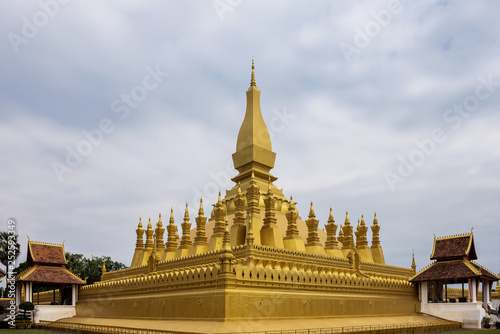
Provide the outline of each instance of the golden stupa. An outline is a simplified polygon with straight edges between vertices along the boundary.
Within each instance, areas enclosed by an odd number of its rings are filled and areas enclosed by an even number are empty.
[[[226,191],[213,206],[210,216],[206,218],[202,199],[193,229],[187,206],[179,235],[172,213],[165,227],[160,216],[155,226],[149,220],[145,229],[139,219],[135,249],[130,268],[112,272],[103,272],[102,281],[81,288],[76,309],[77,317],[71,321],[87,319],[88,323],[106,323],[106,319],[113,319],[115,325],[122,319],[133,319],[142,324],[150,320],[187,321],[204,323],[229,322],[235,323],[271,320],[292,321],[303,319],[328,319],[344,317],[371,317],[415,315],[420,309],[416,287],[407,280],[415,274],[415,268],[405,268],[387,265],[379,239],[379,225],[375,214],[371,227],[372,241],[370,247],[367,235],[369,228],[363,216],[356,226],[352,225],[347,214],[343,226],[335,224],[331,209],[323,232],[320,228],[312,203],[306,220],[301,220],[292,197],[288,198],[272,183],[278,179],[269,172],[274,166],[276,155],[272,150],[270,135],[262,116],[260,106],[260,91],[256,85],[253,61],[252,62],[251,84],[246,92],[247,100],[246,112],[237,138],[236,151],[231,157],[239,174],[233,178],[234,187]],[[166,243],[163,236],[167,230]]]

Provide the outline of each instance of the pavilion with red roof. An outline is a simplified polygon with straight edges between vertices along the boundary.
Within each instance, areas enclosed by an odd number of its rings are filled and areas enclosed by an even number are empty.
[[[491,307],[491,291],[494,282],[499,280],[499,277],[477,263],[473,261],[478,258],[475,250],[472,230],[471,233],[444,237],[434,238],[433,250],[430,258],[433,262],[410,279],[410,282],[417,284],[419,288],[422,312],[430,311],[429,313],[446,318],[445,313],[450,312],[456,314],[460,313],[459,309],[472,308],[469,306],[460,307],[466,303],[477,305],[476,309],[480,311],[481,309],[486,310]],[[448,298],[448,284],[461,284],[462,288],[462,296],[458,298],[458,304],[455,298]],[[480,282],[482,285],[482,304],[477,302],[479,287]],[[465,297],[464,284],[468,284],[468,293]],[[438,314],[432,312],[439,310],[444,313]],[[444,303],[448,303],[449,307],[445,306]],[[442,303],[437,306],[436,303]],[[469,317],[471,313],[469,309]]]
[[[19,305],[22,300],[37,303],[34,298],[34,294],[39,291],[39,288],[44,285],[54,285],[59,286],[59,300],[52,303],[62,305],[75,305],[78,297],[78,287],[85,284],[86,282],[67,269],[68,264],[65,256],[64,245],[36,242],[28,240],[28,251],[26,263],[30,267],[16,276],[16,304]],[[71,288],[71,294],[65,293],[70,286]]]

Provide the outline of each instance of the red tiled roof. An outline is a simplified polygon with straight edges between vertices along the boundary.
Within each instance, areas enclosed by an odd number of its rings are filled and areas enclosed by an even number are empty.
[[[472,233],[464,235],[442,238],[438,238],[434,240],[433,252],[431,255],[431,260],[442,260],[459,259],[466,258],[469,260],[474,260],[478,258],[475,251],[473,237]]]
[[[498,280],[499,278],[481,266],[473,262],[470,262],[471,265],[481,272],[481,276],[492,280]]]
[[[35,242],[29,241],[28,246],[28,252],[27,263],[40,264],[66,265],[67,263],[64,252],[64,245],[57,245]]]
[[[17,276],[15,280],[20,281],[41,283],[54,284],[73,284],[84,285],[86,281],[84,281],[72,273],[64,267],[46,266],[35,265],[26,271]]]
[[[453,260],[451,261],[439,261],[432,264],[410,279],[410,282],[440,281],[448,281],[465,279],[481,277],[496,281],[499,278],[478,265],[467,260]]]

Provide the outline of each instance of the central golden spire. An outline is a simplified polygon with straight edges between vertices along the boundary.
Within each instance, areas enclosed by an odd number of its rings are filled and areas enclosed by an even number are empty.
[[[270,177],[272,181],[277,179],[268,172],[274,167],[276,154],[272,151],[271,140],[268,129],[262,116],[260,105],[260,90],[256,87],[254,61],[252,58],[252,69],[250,86],[246,93],[247,99],[246,113],[237,138],[236,152],[233,155],[234,166],[240,173],[232,180],[236,182],[241,180],[248,179],[253,171],[256,178],[268,181]]]

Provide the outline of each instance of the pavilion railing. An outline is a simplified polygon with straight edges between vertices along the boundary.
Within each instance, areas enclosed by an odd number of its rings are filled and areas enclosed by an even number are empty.
[[[355,326],[324,328],[301,329],[291,330],[261,331],[240,332],[237,334],[332,334],[345,333],[368,334],[418,334],[458,329],[462,328],[461,322],[453,322],[435,322],[381,325],[363,326]],[[108,333],[119,334],[172,334],[203,333],[202,327],[199,332],[183,332],[164,330],[140,329],[110,326],[79,324],[42,321],[38,324],[35,324],[35,328],[50,330],[65,333],[92,334],[104,334]]]

